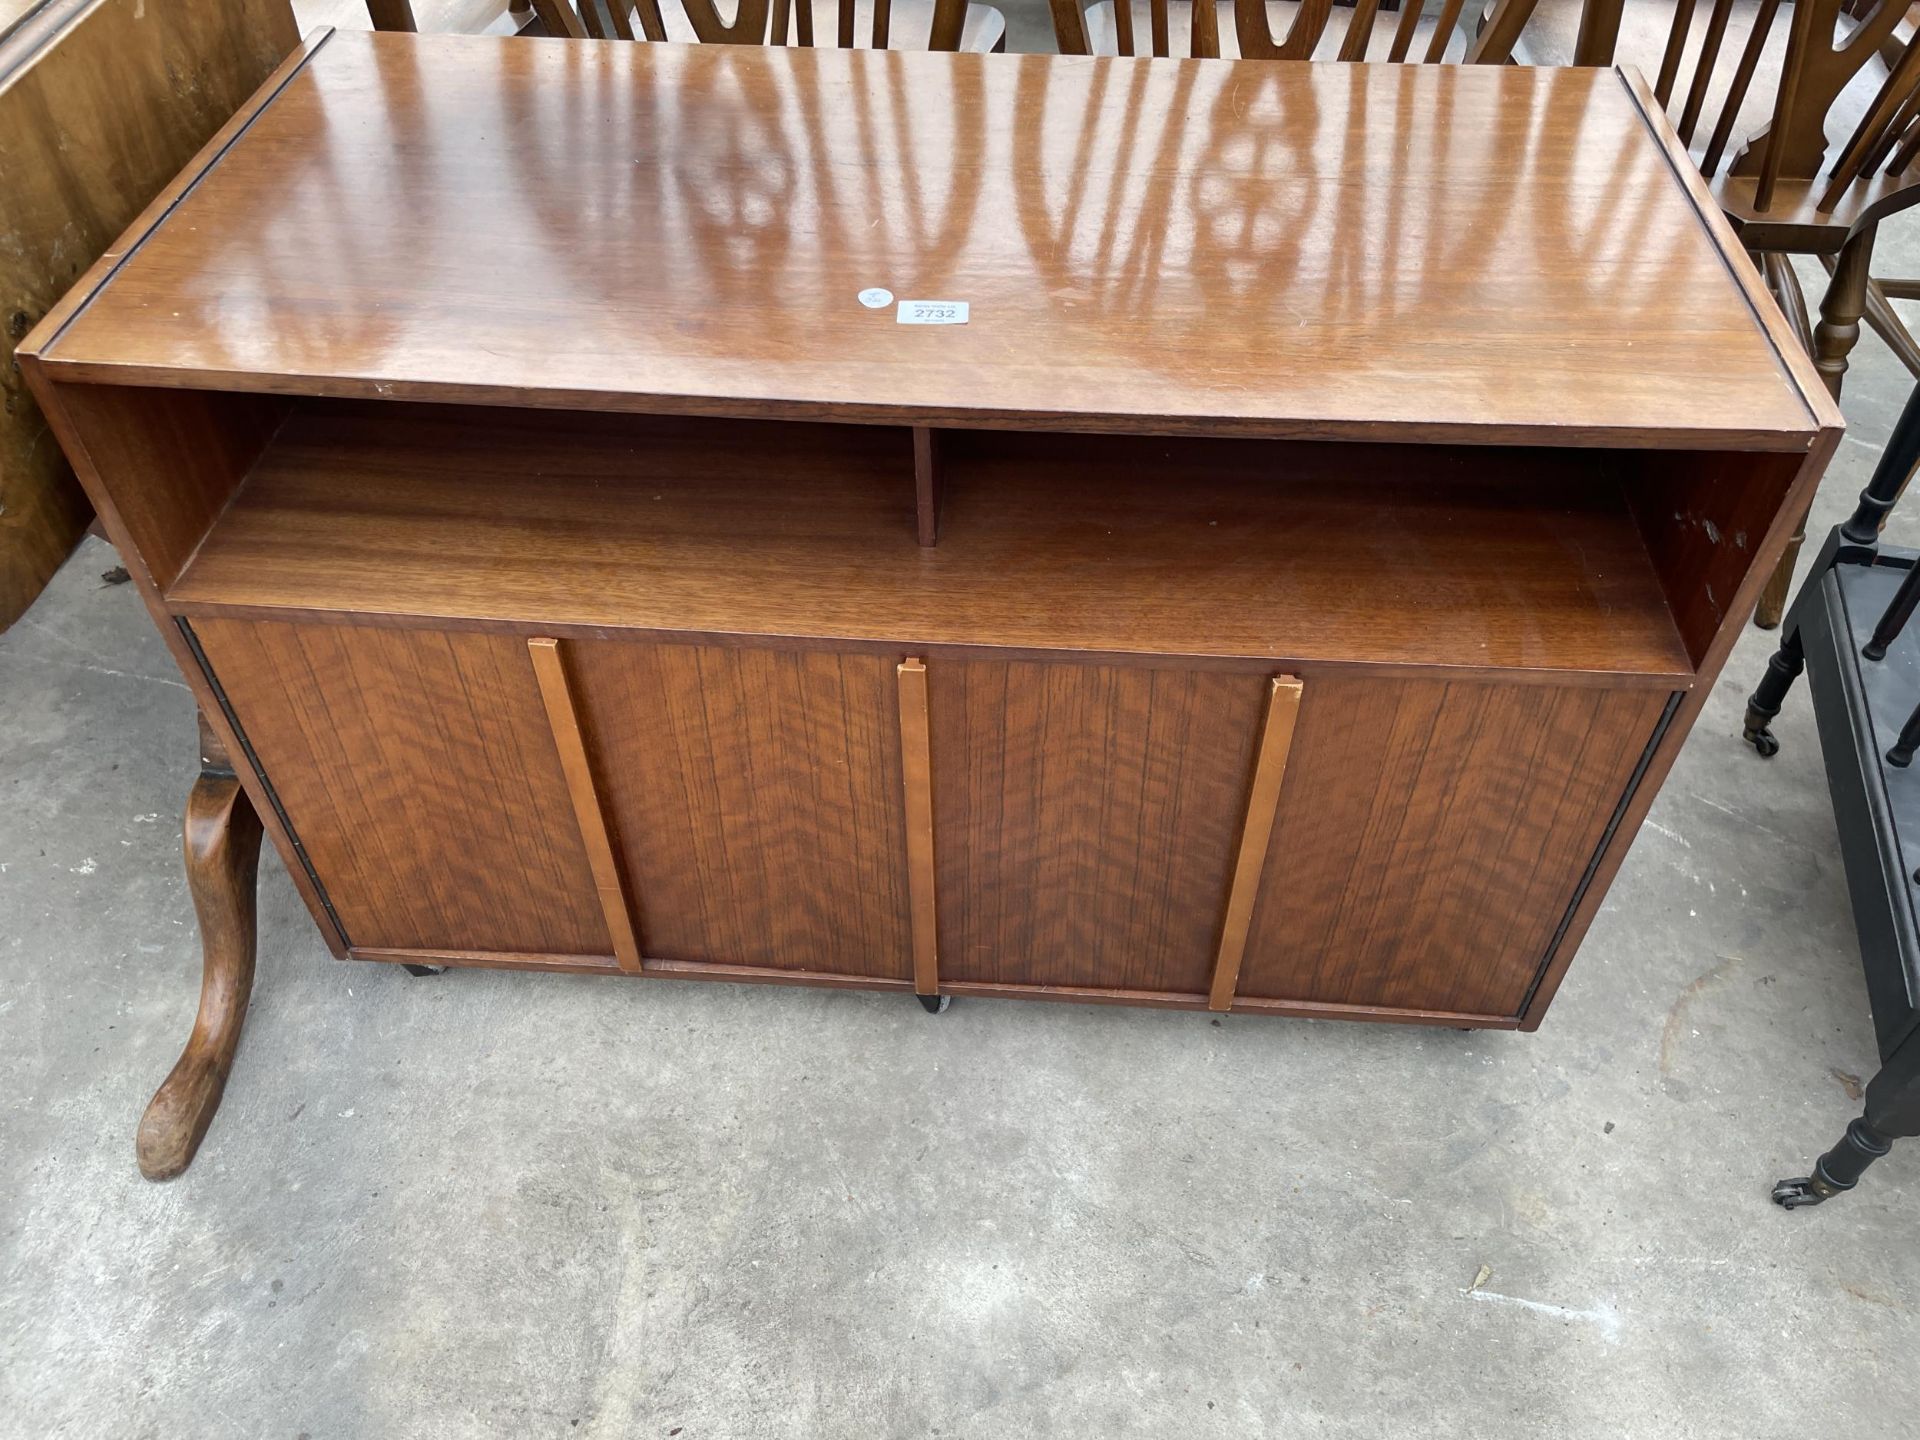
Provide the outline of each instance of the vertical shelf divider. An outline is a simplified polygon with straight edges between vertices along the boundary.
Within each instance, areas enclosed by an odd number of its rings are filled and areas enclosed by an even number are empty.
[[[577,709],[558,639],[537,637],[528,639],[529,652],[567,784],[580,835],[589,860],[597,892],[620,970],[634,974],[643,974],[634,906],[618,865],[604,811],[592,773],[578,719]]]
[[[916,497],[916,511],[918,542],[923,548],[937,545],[940,514],[940,468],[938,452],[938,436],[931,427],[917,425],[912,427]]]
[[[897,666],[912,944],[915,994],[930,997],[939,993],[928,696],[926,667],[920,658],[910,657]]]
[[[1268,851],[1303,691],[1301,679],[1283,675],[1271,679],[1267,706],[1210,989],[1209,1009],[1220,1013],[1232,1009],[1252,915]]]

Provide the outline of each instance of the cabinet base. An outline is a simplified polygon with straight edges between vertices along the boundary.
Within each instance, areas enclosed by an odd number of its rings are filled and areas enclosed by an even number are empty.
[[[1226,1013],[1423,1025],[1460,1030],[1523,1028],[1522,1016],[1240,996]],[[910,979],[782,969],[709,962],[647,958],[641,961],[640,977],[913,993]],[[1096,987],[1023,985],[942,979],[939,996],[919,999],[987,998],[1182,1009],[1209,1012],[1208,995]],[[344,958],[412,966],[495,968],[570,973],[623,974],[612,956],[413,950],[352,947]]]

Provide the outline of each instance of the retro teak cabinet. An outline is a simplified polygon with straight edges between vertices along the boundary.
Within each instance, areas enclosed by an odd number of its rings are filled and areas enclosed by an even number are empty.
[[[264,826],[336,955],[362,959],[857,986],[940,996],[1025,996],[1494,1027],[1535,1026],[1838,433],[1838,418],[1634,78],[1608,71],[990,57],[341,35],[312,39],[29,341],[29,374],[199,699],[210,735],[187,842],[209,957],[201,1024],[142,1132],[149,1173],[182,1168],[219,1097],[251,978],[251,850]],[[966,324],[909,324],[871,291],[969,305]]]

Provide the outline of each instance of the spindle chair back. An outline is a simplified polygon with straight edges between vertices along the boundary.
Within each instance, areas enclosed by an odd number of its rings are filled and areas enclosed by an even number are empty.
[[[1402,0],[1398,12],[1384,11],[1381,0],[1355,0],[1351,6],[1337,6],[1330,0],[1104,0],[1083,9],[1081,0],[1050,0],[1058,45],[1062,53],[1256,59],[1415,62],[1438,63],[1450,51],[1468,63],[1505,63],[1540,0],[1412,0]]]
[[[1882,0],[1856,22],[1841,0],[1795,0],[1783,22],[1781,0],[1762,0],[1737,15],[1733,0],[1681,0],[1674,5],[1652,81],[1654,94],[1725,209],[1755,249],[1836,254],[1854,228],[1888,213],[1916,178],[1907,174],[1920,152],[1920,32],[1901,43],[1895,29],[1908,13],[1907,0]],[[1620,9],[1621,0],[1589,0],[1589,14]]]
[[[1004,49],[1006,29],[1004,18],[994,7],[965,0],[738,0],[732,19],[723,18],[716,0],[534,0],[536,10],[550,34],[589,38],[761,45],[815,45],[817,31],[839,48],[922,48],[938,51],[986,51]]]

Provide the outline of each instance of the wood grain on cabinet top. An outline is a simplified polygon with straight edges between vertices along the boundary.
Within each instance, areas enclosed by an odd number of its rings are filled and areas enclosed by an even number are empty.
[[[952,55],[339,33],[318,42],[269,102],[115,263],[100,265],[29,343],[62,379],[595,408],[1044,428],[1801,450],[1839,419],[1753,281],[1731,235],[1622,75],[1613,71]],[[967,325],[908,326],[856,299],[869,286],[906,300],[966,300]]]

